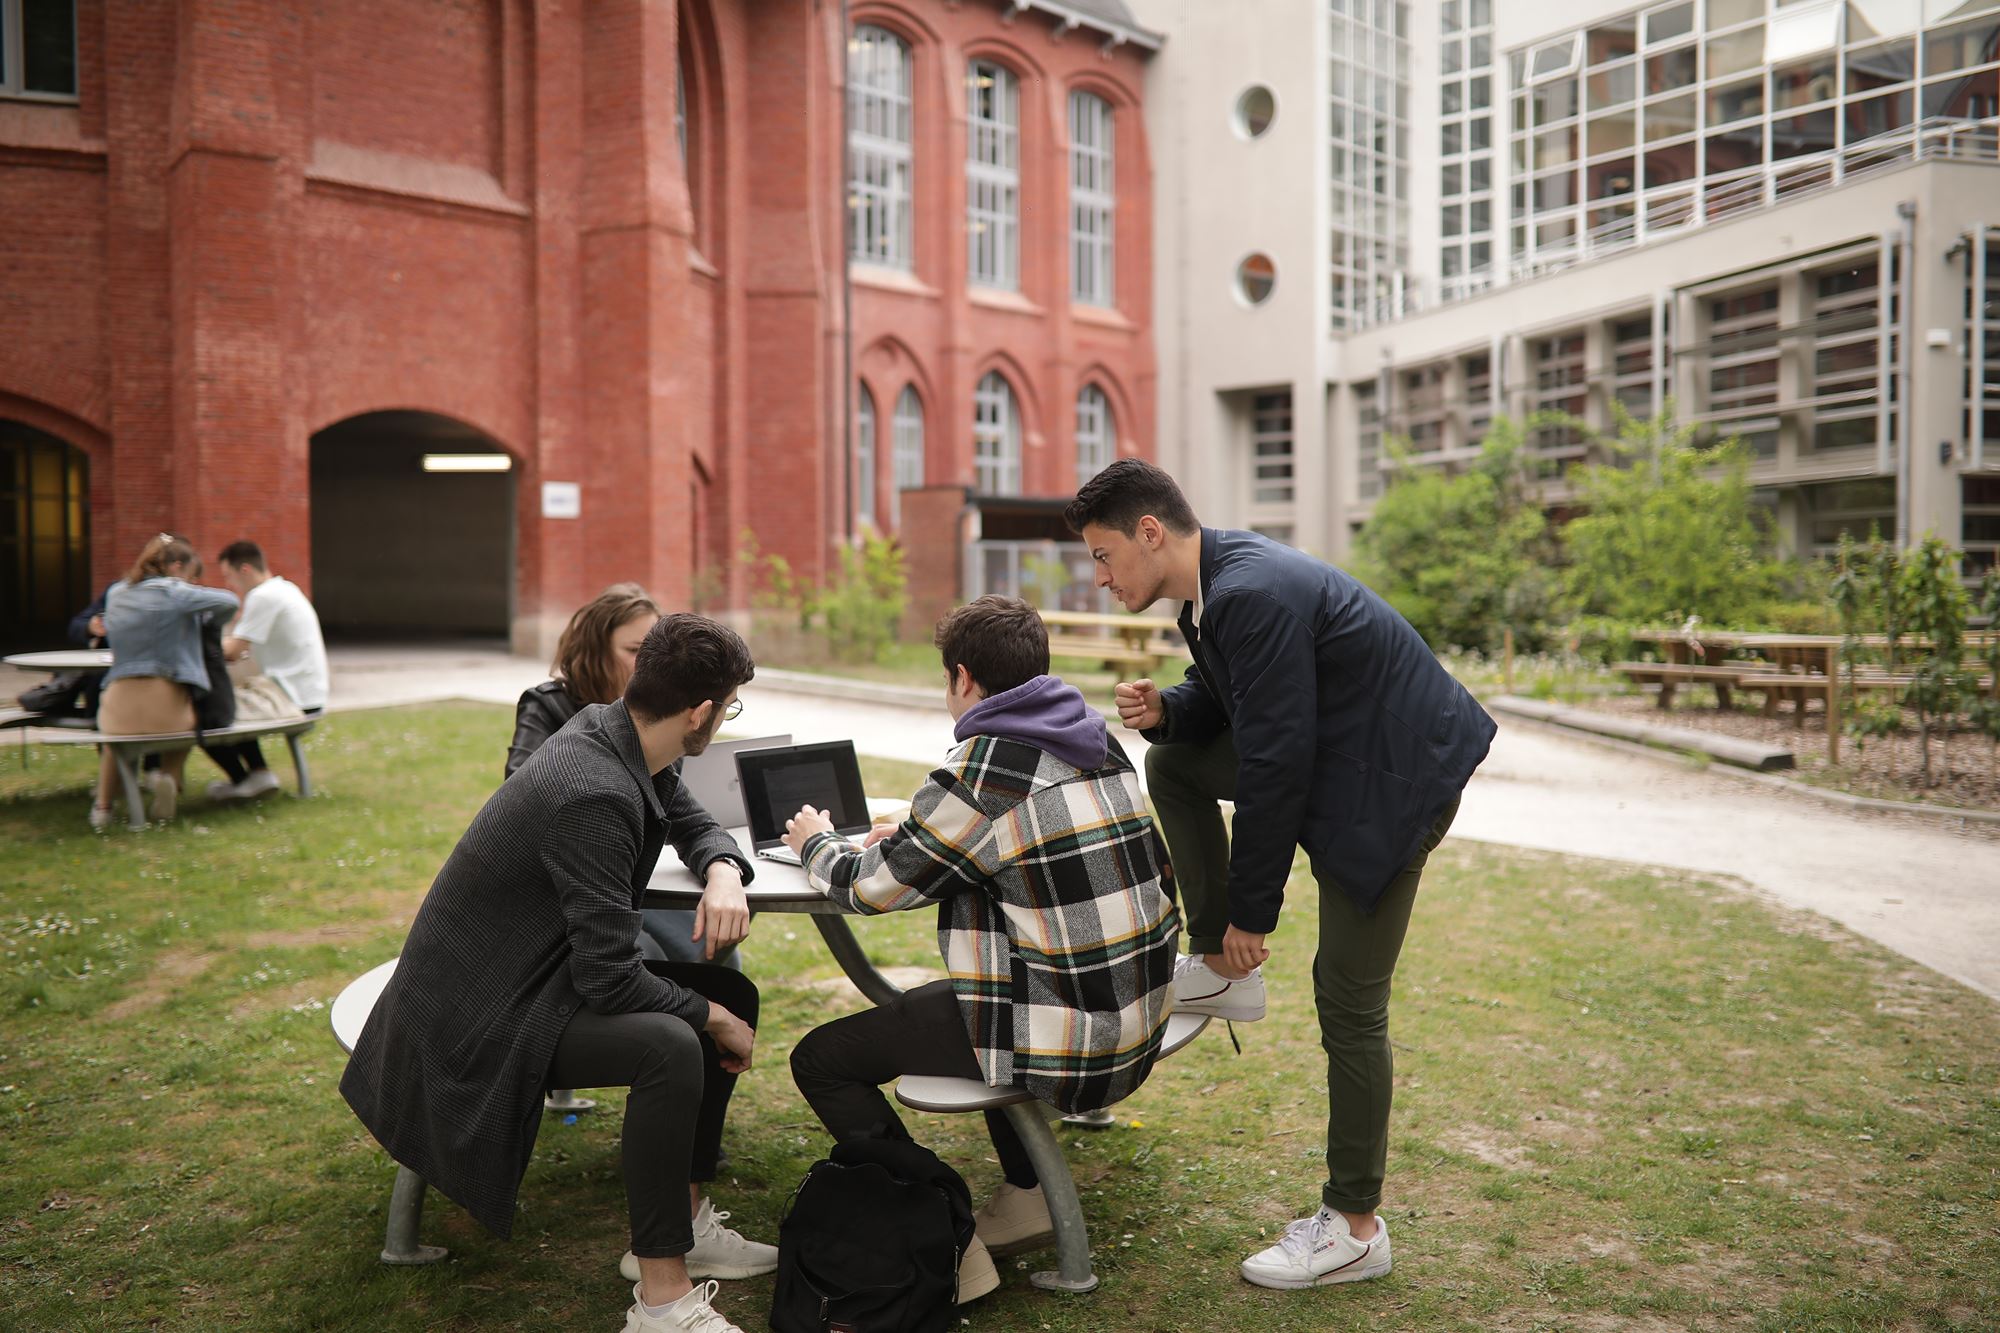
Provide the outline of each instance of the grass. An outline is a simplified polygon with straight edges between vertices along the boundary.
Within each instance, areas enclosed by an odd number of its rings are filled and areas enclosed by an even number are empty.
[[[1447,841],[1428,876],[1397,982],[1398,1095],[1386,1206],[1399,1262],[1385,1281],[1285,1295],[1243,1285],[1234,1265],[1315,1201],[1325,1092],[1307,981],[1313,896],[1297,884],[1272,964],[1273,1015],[1243,1030],[1243,1056],[1213,1032],[1162,1066],[1107,1132],[1063,1131],[1090,1219],[1102,1289],[1084,1299],[1037,1294],[1008,1260],[1002,1290],[966,1312],[972,1329],[1175,1330],[1193,1327],[1499,1329],[1928,1329],[1989,1327],[2000,1298],[2000,1018],[1990,1001],[1813,918],[1785,914],[1722,885]],[[514,1241],[498,1242],[433,1193],[424,1238],[451,1247],[450,1263],[403,1271],[376,1262],[392,1168],[343,1106],[325,1007],[345,981],[394,952],[433,872],[499,775],[509,710],[467,705],[334,716],[311,739],[319,799],[219,810],[191,800],[177,825],[99,839],[83,829],[88,755],[41,750],[0,760],[0,1329],[610,1329],[630,1298],[614,1267],[625,1242],[615,1091],[575,1124],[547,1122],[523,1187]],[[748,1234],[770,1238],[790,1190],[826,1142],[786,1075],[786,1051],[811,1024],[858,1003],[804,921],[761,918],[744,953],[767,998],[758,1065],[738,1091],[720,1200]],[[977,1197],[998,1180],[975,1117],[906,1116],[914,1131],[964,1170]],[[931,918],[917,912],[859,928],[880,962],[935,965]],[[750,1329],[764,1326],[766,1280],[726,1284],[723,1306]],[[914,766],[869,764],[871,790],[908,789]]]

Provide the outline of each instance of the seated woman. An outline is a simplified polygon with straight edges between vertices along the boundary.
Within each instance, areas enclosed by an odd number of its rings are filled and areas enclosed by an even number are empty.
[[[1049,675],[1048,640],[1038,612],[1019,599],[986,595],[946,616],[936,629],[958,745],[915,795],[908,819],[857,847],[836,834],[822,812],[807,808],[788,823],[786,842],[801,856],[812,884],[845,911],[868,914],[940,905],[939,942],[949,979],[913,988],[889,1004],[823,1024],[795,1045],[791,1061],[797,1087],[836,1140],[905,1133],[879,1085],[906,1074],[975,1078],[993,1087],[1020,1087],[1065,1112],[1093,1111],[1120,1101],[1141,1085],[1161,1049],[1180,921],[1163,887],[1160,847],[1131,763],[1077,689]],[[1033,1247],[1053,1235],[1052,1222],[1026,1150],[1003,1113],[987,1112],[988,1127],[1006,1182],[976,1216],[978,1240],[991,1252]],[[999,1278],[977,1246],[961,1262],[960,1301],[991,1291]]]
[[[105,677],[98,712],[98,730],[109,735],[143,735],[193,731],[197,723],[196,700],[209,691],[209,677],[202,650],[202,617],[234,612],[239,602],[233,593],[188,582],[200,565],[192,544],[164,532],[149,541],[131,570],[108,592],[103,624],[114,661]],[[152,779],[148,816],[156,821],[174,816],[187,753],[183,748],[164,755],[159,774]],[[119,780],[116,762],[108,747],[102,751],[99,782],[89,821],[92,828],[107,828]]]
[[[584,706],[620,700],[633,672],[639,645],[661,616],[660,610],[637,583],[612,584],[573,614],[560,638],[551,668],[552,678],[524,692],[517,703],[516,729],[506,759],[505,776],[510,777]],[[682,962],[714,962],[740,970],[740,961],[732,947],[711,958],[712,942],[694,939],[696,914],[693,910],[648,908],[641,915],[640,948],[648,959]]]

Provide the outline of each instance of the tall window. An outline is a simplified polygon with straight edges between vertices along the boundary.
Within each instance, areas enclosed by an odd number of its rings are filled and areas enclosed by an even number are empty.
[[[1113,461],[1115,432],[1112,415],[1106,395],[1096,385],[1087,385],[1078,395],[1076,408],[1077,478],[1079,486],[1088,481]]]
[[[1492,0],[1444,0],[1442,11],[1440,110],[1442,118],[1441,143],[1447,151],[1440,166],[1441,210],[1440,270],[1444,295],[1457,298],[1491,286],[1493,263],[1493,161],[1490,151],[1494,110]]]
[[[850,256],[857,261],[905,269],[912,267],[911,217],[912,171],[912,58],[908,44],[880,26],[860,25],[849,42],[850,131],[849,160]]]
[[[1086,92],[1072,92],[1069,97],[1072,299],[1081,304],[1108,307],[1114,303],[1114,123],[1110,106],[1101,98]]]
[[[877,429],[876,412],[872,396],[866,386],[857,384],[857,405],[855,439],[856,473],[856,496],[855,511],[857,524],[876,525],[875,491],[876,487]]]
[[[984,495],[1011,496],[1021,494],[1021,431],[1014,393],[1005,378],[995,371],[986,374],[976,387],[974,399],[975,414],[974,431],[976,489]]]
[[[1360,327],[1397,315],[1402,273],[1410,267],[1410,87],[1409,4],[1404,0],[1329,0],[1330,32],[1328,148],[1331,196],[1329,318],[1335,332]],[[1446,157],[1488,144],[1453,146],[1452,130],[1486,132],[1484,119],[1445,127]]]
[[[1013,290],[1018,288],[1019,173],[1019,97],[1016,77],[1003,66],[976,60],[968,68],[968,239],[970,280],[977,285]]]
[[[922,402],[913,386],[905,386],[896,402],[893,418],[893,487],[891,500],[895,522],[900,529],[900,491],[921,488],[925,482],[924,423]]]
[[[1256,394],[1253,403],[1253,505],[1290,505],[1295,497],[1291,390],[1287,389]]]
[[[71,101],[78,95],[75,0],[0,0],[0,96]]]
[[[679,42],[677,47],[675,125],[697,242],[702,241],[699,166],[701,121],[699,115],[698,89],[689,89],[689,78],[694,65],[688,40],[689,30],[683,13],[679,27]]]

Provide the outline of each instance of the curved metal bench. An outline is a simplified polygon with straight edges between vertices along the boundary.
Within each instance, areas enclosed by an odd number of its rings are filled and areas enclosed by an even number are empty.
[[[1091,1267],[1087,1228],[1073,1176],[1048,1119],[1055,1113],[1023,1089],[992,1087],[977,1079],[905,1074],[895,1085],[896,1100],[913,1109],[945,1114],[1002,1110],[1021,1139],[1039,1178],[1055,1230],[1058,1270],[1033,1272],[1031,1282],[1038,1288],[1081,1293],[1094,1290],[1099,1282]],[[1168,1018],[1159,1059],[1172,1055],[1199,1035],[1211,1021],[1207,1016],[1177,1013]]]
[[[412,1266],[434,1263],[447,1257],[447,1248],[422,1244],[418,1241],[426,1184],[423,1178],[399,1163],[390,1201],[384,1246],[379,1257],[385,1265]],[[344,988],[329,1009],[332,1032],[344,1053],[351,1054],[370,1013],[394,973],[398,960],[394,958],[368,971]]]

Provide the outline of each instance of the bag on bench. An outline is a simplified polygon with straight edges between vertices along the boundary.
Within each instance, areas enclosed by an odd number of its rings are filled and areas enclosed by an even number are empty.
[[[779,1257],[769,1325],[780,1333],[939,1333],[955,1324],[957,1268],[975,1233],[969,1190],[959,1174],[924,1147],[904,1139],[865,1139],[835,1145],[828,1158],[813,1165],[793,1196],[779,1229]]]
[[[87,714],[81,703],[92,680],[91,674],[79,671],[59,674],[48,681],[21,692],[17,699],[18,706],[30,712],[63,716],[83,716]]]
[[[264,675],[258,675],[234,684],[237,723],[304,721],[304,712],[274,679]]]

